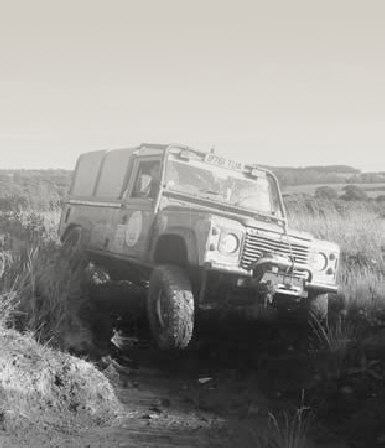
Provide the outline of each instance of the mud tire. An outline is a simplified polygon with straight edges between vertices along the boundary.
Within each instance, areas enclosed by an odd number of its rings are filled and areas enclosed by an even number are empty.
[[[152,334],[159,347],[164,350],[183,349],[187,347],[192,337],[194,326],[194,297],[191,288],[191,283],[184,269],[175,265],[160,265],[154,268],[150,280],[147,301],[147,307],[149,323]]]

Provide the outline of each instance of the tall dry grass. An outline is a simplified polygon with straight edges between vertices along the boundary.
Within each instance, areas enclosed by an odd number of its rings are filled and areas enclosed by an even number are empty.
[[[297,203],[288,208],[290,227],[298,230],[311,232],[315,237],[336,242],[340,245],[342,252],[347,253],[361,253],[381,262],[381,246],[385,246],[385,219],[381,215],[378,209],[365,204],[336,207],[334,203],[326,201],[320,202],[314,201],[311,206],[306,206],[306,203]]]
[[[357,204],[351,203],[342,204],[325,201],[321,202],[313,201],[309,203],[299,201],[289,205],[288,210],[289,220],[291,228],[312,233],[315,237],[339,243],[341,250],[341,257],[339,275],[340,292],[345,294],[348,304],[369,308],[385,307],[385,266],[384,259],[385,237],[385,219],[382,211],[376,206],[366,203]]]
[[[73,349],[78,352],[85,351],[92,343],[91,332],[88,327],[87,319],[81,318],[89,312],[89,300],[87,286],[89,282],[89,273],[85,268],[87,262],[84,252],[81,248],[64,248],[59,244],[57,236],[58,214],[54,212],[39,213],[32,212],[12,212],[0,213],[0,237],[4,240],[0,252],[5,258],[6,263],[2,263],[4,274],[0,280],[0,323],[7,328],[11,326],[34,333],[37,340],[44,342],[48,341],[64,349]]]
[[[86,424],[103,423],[115,418],[120,409],[120,404],[108,379],[90,363],[54,349],[56,347],[67,349],[75,347],[77,351],[93,341],[91,332],[81,317],[82,307],[87,304],[88,298],[85,294],[84,286],[88,281],[88,272],[84,270],[86,259],[81,253],[71,253],[71,249],[59,247],[49,238],[48,229],[22,225],[20,216],[11,215],[0,219],[0,234],[11,233],[21,244],[2,247],[3,275],[0,284],[0,375],[1,421],[2,429],[22,428],[32,424],[40,431],[46,431],[47,424],[69,428],[81,418]]]
[[[91,348],[92,342],[92,336],[91,332],[82,316],[88,312],[89,300],[87,293],[87,272],[85,268],[88,262],[82,253],[68,253],[68,249],[57,247],[54,243],[49,245],[35,248],[30,251],[21,269],[24,274],[18,286],[18,309],[24,313],[24,319],[22,327],[34,332],[38,340],[50,342],[64,349],[86,350]]]
[[[248,420],[230,422],[226,427],[227,435],[227,442],[224,446],[229,448],[235,446],[239,446],[246,448],[313,448],[315,446],[311,439],[311,433],[314,416],[309,408],[303,405],[303,401],[296,409],[290,408],[277,410],[268,412],[267,416],[261,417],[257,420],[252,419]]]

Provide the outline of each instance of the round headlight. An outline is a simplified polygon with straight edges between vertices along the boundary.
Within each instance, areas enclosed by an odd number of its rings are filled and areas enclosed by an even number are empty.
[[[325,254],[320,252],[315,255],[314,262],[314,267],[317,271],[321,271],[327,268],[328,260]]]
[[[225,233],[221,235],[221,236],[219,244],[219,251],[226,254],[231,254],[237,251],[239,247],[239,240],[237,236],[235,234],[231,233]]]

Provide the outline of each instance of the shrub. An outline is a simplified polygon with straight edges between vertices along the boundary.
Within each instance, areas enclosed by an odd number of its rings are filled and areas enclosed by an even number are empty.
[[[316,198],[321,199],[334,200],[338,198],[338,196],[337,191],[333,188],[329,186],[319,186],[321,187],[317,187],[314,194]]]
[[[356,185],[346,185],[343,189],[345,193],[340,198],[344,200],[350,201],[359,200],[367,200],[368,196],[366,192],[360,187]]]

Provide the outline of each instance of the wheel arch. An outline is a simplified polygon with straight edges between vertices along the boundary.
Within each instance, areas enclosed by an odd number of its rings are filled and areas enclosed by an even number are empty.
[[[173,230],[163,234],[158,237],[155,243],[153,253],[153,262],[156,264],[175,264],[180,266],[193,265],[198,265],[198,255],[196,239],[192,231],[188,231],[184,229],[173,229]]]
[[[81,230],[83,230],[83,229],[82,225],[75,223],[70,223],[64,230],[64,231],[60,237],[61,244],[62,243],[63,243],[65,239],[72,230],[77,228]]]
[[[83,238],[84,236],[87,240],[91,237],[92,222],[89,218],[81,216],[79,216],[67,223],[60,237],[61,242],[68,231],[74,228],[80,228],[83,233]]]

